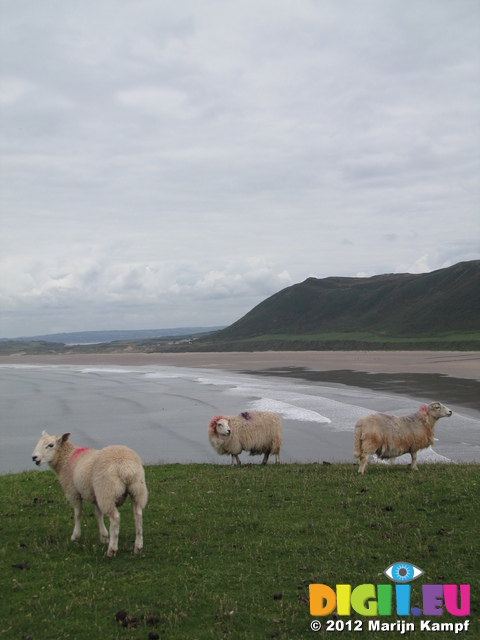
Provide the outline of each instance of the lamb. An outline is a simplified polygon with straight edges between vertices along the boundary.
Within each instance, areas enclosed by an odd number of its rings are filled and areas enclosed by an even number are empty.
[[[266,464],[270,454],[274,454],[276,465],[280,462],[279,454],[282,441],[282,426],[280,417],[276,414],[271,412],[252,411],[233,416],[217,416],[210,421],[208,432],[209,442],[219,455],[232,455],[232,466],[236,460],[237,465],[241,464],[239,455],[243,450],[249,451],[251,456],[265,454],[261,464]]]
[[[69,442],[70,432],[59,436],[49,435],[44,431],[33,452],[32,459],[38,467],[46,461],[56,474],[74,511],[75,523],[71,541],[79,540],[81,533],[82,499],[95,504],[95,513],[99,526],[101,543],[108,543],[107,557],[113,557],[117,552],[120,523],[120,516],[116,507],[122,505],[129,494],[132,502],[136,533],[134,553],[139,553],[143,547],[142,512],[147,502],[147,491],[143,466],[139,456],[132,450],[124,446],[117,445],[98,450],[87,448],[78,448]],[[104,514],[110,518],[110,536],[105,526],[103,518]]]
[[[452,416],[452,411],[437,401],[426,406],[422,406],[415,414],[400,417],[384,414],[372,414],[358,420],[355,427],[354,436],[354,456],[360,460],[358,474],[364,474],[369,454],[376,453],[379,458],[393,458],[407,453],[411,453],[411,470],[418,471],[416,459],[418,451],[432,445],[434,441],[434,428],[438,419]]]

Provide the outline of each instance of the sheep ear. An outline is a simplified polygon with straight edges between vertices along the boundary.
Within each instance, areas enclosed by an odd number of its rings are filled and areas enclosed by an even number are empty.
[[[43,430],[42,433],[42,437],[48,436],[47,432],[45,431],[47,430]]]
[[[63,444],[68,441],[69,437],[72,434],[68,433],[66,433],[61,436],[61,444]]]

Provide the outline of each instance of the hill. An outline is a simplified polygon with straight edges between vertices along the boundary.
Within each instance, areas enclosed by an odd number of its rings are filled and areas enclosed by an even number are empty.
[[[188,328],[136,331],[108,331],[67,333],[21,338],[11,340],[5,339],[0,339],[0,356],[17,355],[99,354],[129,352],[168,351],[178,345],[188,345],[200,336],[216,331],[218,327],[210,328]]]
[[[224,327],[200,327],[176,328],[141,330],[110,330],[96,331],[68,332],[15,338],[14,340],[20,342],[49,342],[67,344],[84,344],[107,343],[115,341],[141,340],[159,338],[170,338],[195,335],[202,333],[213,332]],[[9,340],[0,338],[1,343]]]
[[[343,277],[311,278],[287,288],[268,298],[230,326],[222,329],[172,329],[147,332],[121,332],[86,332],[82,334],[59,334],[14,341],[0,341],[0,355],[19,354],[153,352],[304,350],[480,350],[480,260],[466,262],[425,274],[388,274],[364,278]]]
[[[389,274],[365,278],[331,277],[323,279],[311,278],[283,290],[264,301],[232,325],[196,342],[195,347],[221,350],[304,349],[362,349],[366,348],[429,349],[480,349],[480,261],[470,261],[425,274]]]

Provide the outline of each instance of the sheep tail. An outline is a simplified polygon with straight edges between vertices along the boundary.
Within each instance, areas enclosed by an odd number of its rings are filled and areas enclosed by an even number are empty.
[[[132,500],[139,508],[143,510],[147,504],[148,494],[147,488],[145,483],[144,478],[138,478],[127,487],[127,492]]]

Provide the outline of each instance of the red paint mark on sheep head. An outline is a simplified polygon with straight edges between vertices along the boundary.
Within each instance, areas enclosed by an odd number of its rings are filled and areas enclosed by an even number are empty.
[[[212,419],[209,424],[209,431],[216,432],[217,422],[222,419],[226,419],[225,416],[223,416],[219,415]]]

